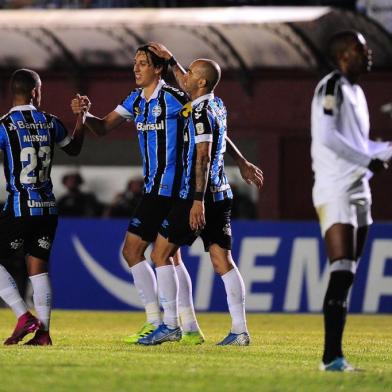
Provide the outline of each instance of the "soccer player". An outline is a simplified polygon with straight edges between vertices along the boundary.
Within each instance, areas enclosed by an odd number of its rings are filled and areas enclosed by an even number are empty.
[[[36,332],[33,338],[25,344],[30,345],[52,345],[49,330],[52,296],[48,271],[48,262],[56,230],[58,217],[55,198],[52,191],[52,184],[50,176],[55,143],[69,155],[78,155],[81,149],[84,137],[83,129],[84,113],[88,108],[82,106],[73,134],[70,138],[66,129],[57,117],[39,110],[41,99],[41,80],[36,72],[26,69],[19,69],[13,73],[10,84],[12,94],[13,106],[9,112],[0,119],[0,147],[4,154],[4,168],[7,185],[8,198],[0,217],[0,250],[2,258],[6,258],[19,249],[23,249],[26,256],[27,267],[33,290],[33,301],[38,318],[34,317],[28,310],[18,291],[14,280],[4,267],[0,265],[0,296],[11,308],[19,320],[12,334],[3,344],[8,345],[18,344],[28,333]]]
[[[223,155],[226,148],[226,109],[221,99],[214,97],[214,90],[220,79],[221,72],[218,64],[211,60],[201,59],[193,61],[185,76],[180,76],[181,84],[192,99],[192,107],[187,126],[184,130],[184,147],[182,156],[183,172],[179,197],[162,226],[157,238],[151,257],[157,266],[167,262],[180,246],[192,244],[200,232],[205,248],[209,252],[214,269],[221,276],[225,286],[232,323],[231,332],[217,345],[249,345],[250,341],[245,318],[245,292],[242,278],[231,256],[231,236],[230,213],[233,195],[225,173]],[[180,328],[175,323],[175,309],[165,309],[165,318],[173,323],[171,325],[165,322],[149,335],[139,340],[139,344],[154,345],[170,340],[175,340]],[[170,63],[174,68],[182,69],[164,46],[157,44],[151,44],[155,51],[164,57],[170,57]]]
[[[388,142],[376,142],[369,139],[369,115],[366,101],[363,91],[357,83],[360,75],[370,70],[371,64],[371,52],[362,34],[354,31],[344,31],[333,36],[329,43],[329,55],[336,69],[321,80],[316,88],[312,104],[311,132],[312,136],[311,155],[315,181],[313,189],[313,202],[318,215],[330,265],[330,278],[323,305],[325,335],[324,350],[320,369],[327,371],[350,371],[355,370],[345,359],[342,349],[342,340],[347,310],[347,296],[354,279],[358,263],[364,247],[369,225],[372,223],[371,212],[371,194],[368,181],[369,173],[383,170],[387,167],[386,162],[392,157],[392,145]]]
[[[154,242],[160,226],[170,209],[173,201],[172,197],[178,190],[180,178],[180,167],[178,163],[182,149],[182,132],[184,125],[184,120],[180,113],[188,99],[185,93],[166,84],[162,78],[167,70],[167,63],[158,57],[145,45],[136,50],[133,68],[137,88],[112,111],[103,118],[96,117],[89,113],[86,120],[87,127],[95,133],[102,136],[131,118],[135,122],[143,162],[144,182],[144,194],[130,221],[124,244],[123,255],[128,264],[141,300],[145,308],[147,320],[138,332],[126,338],[126,343],[135,344],[142,337],[150,333],[162,322],[158,294],[164,308],[172,306],[172,301],[176,302],[178,291],[179,311],[184,331],[182,342],[188,344],[199,344],[205,341],[196,319],[193,305],[191,279],[188,272],[181,259],[180,251],[173,255],[175,264],[170,260],[156,268],[157,278],[145,255],[145,251],[150,243]],[[89,101],[88,97],[78,95],[71,103],[72,111],[77,115]]]
[[[160,226],[170,210],[173,202],[172,196],[177,194],[180,180],[184,119],[180,112],[188,112],[188,98],[184,92],[169,86],[161,78],[166,71],[167,63],[152,52],[147,45],[137,50],[134,62],[134,71],[136,83],[139,87],[114,110],[102,119],[88,114],[86,124],[92,131],[100,135],[104,135],[127,119],[135,120],[143,160],[144,180],[145,184],[143,197],[131,220],[126,237],[123,254],[128,263],[141,299],[146,311],[147,321],[138,332],[125,340],[129,343],[137,343],[139,339],[149,334],[162,322],[157,290],[163,307],[176,309],[174,320],[162,320],[165,322],[178,324],[178,309],[184,331],[181,341],[187,344],[199,344],[205,341],[196,320],[193,304],[191,280],[178,251],[174,254],[175,273],[170,259],[156,268],[157,278],[145,257],[144,252],[148,245],[155,240]],[[245,181],[259,183],[262,177],[261,171],[245,159],[233,144],[231,152],[239,167]],[[79,113],[84,102],[89,102],[88,98],[78,96],[70,103],[75,114]],[[181,337],[177,333],[176,340]]]

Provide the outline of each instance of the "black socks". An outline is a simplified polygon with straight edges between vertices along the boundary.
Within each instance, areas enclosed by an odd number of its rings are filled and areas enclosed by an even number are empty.
[[[335,271],[331,273],[329,283],[325,297],[323,306],[325,334],[324,353],[322,359],[325,365],[338,357],[343,357],[342,346],[342,337],[345,324],[347,309],[347,296],[354,279],[354,275],[352,272],[343,270],[344,271]]]

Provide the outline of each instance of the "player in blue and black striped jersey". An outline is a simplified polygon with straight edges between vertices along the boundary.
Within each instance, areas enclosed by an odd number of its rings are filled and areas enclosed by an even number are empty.
[[[131,218],[125,240],[123,254],[129,266],[141,299],[146,311],[147,321],[138,333],[126,338],[127,343],[137,343],[140,337],[153,331],[161,322],[160,306],[158,301],[157,284],[158,280],[159,297],[163,299],[162,306],[174,309],[170,316],[162,320],[167,324],[178,327],[179,321],[177,307],[174,308],[172,302],[176,300],[177,284],[174,268],[170,260],[156,267],[157,279],[144,254],[149,244],[155,241],[159,228],[169,212],[173,202],[173,195],[178,194],[181,177],[181,158],[184,122],[181,112],[188,99],[185,93],[166,84],[162,78],[167,69],[167,63],[153,54],[146,45],[136,51],[133,68],[137,87],[113,111],[102,119],[89,114],[86,120],[86,126],[96,134],[104,135],[127,120],[133,120],[135,124],[143,163],[144,181],[144,195]],[[204,339],[196,320],[193,306],[189,274],[181,260],[180,251],[174,255],[181,303],[179,308],[185,340],[189,338],[191,342],[202,343]],[[88,98],[77,96],[72,102],[71,106],[75,114],[79,113],[82,106],[89,102]],[[181,332],[175,336],[176,340],[181,339]]]
[[[182,68],[167,49],[162,44],[152,43],[150,45],[158,55],[169,60],[173,67],[180,69],[179,81],[191,98],[191,112],[182,112],[189,115],[187,125],[184,131],[184,145],[182,157],[183,172],[178,199],[161,228],[152,255],[154,263],[159,264],[171,257],[179,246],[192,244],[198,234],[201,234],[206,249],[210,254],[215,271],[222,276],[227,294],[229,309],[232,319],[232,328],[229,334],[219,345],[248,345],[250,341],[245,318],[245,294],[243,280],[231,256],[231,229],[230,220],[232,200],[232,193],[224,171],[223,155],[226,149],[226,109],[221,99],[214,97],[213,91],[220,78],[220,66],[212,60],[200,59],[193,62],[184,77]],[[158,344],[173,332],[167,326],[163,325],[149,335],[141,339],[140,343],[148,345]],[[262,186],[262,172],[253,168],[251,178]]]
[[[69,137],[66,128],[57,117],[39,110],[41,99],[41,80],[36,72],[26,69],[21,69],[14,72],[11,79],[13,106],[9,113],[0,119],[0,147],[4,155],[4,171],[7,184],[8,198],[0,217],[0,251],[2,258],[6,258],[19,249],[24,251],[30,278],[33,288],[33,299],[38,319],[28,312],[26,305],[18,293],[13,279],[4,268],[0,265],[0,295],[12,309],[18,318],[18,323],[11,337],[6,340],[5,345],[16,344],[28,333],[37,331],[35,335],[27,344],[34,345],[46,345],[51,344],[49,329],[51,306],[51,292],[48,274],[48,261],[57,226],[57,209],[50,176],[55,143],[70,155],[78,155],[84,142],[83,123],[87,108],[83,107],[78,117],[73,136]]]

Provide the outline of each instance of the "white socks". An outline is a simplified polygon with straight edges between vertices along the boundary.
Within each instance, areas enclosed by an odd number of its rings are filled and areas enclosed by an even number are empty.
[[[33,300],[38,319],[41,321],[44,330],[49,330],[52,296],[51,288],[48,273],[44,273],[30,277],[33,289]],[[17,318],[24,314],[28,311],[27,307],[20,295],[14,280],[4,267],[0,265],[0,296],[11,308],[14,312]]]
[[[237,334],[247,332],[246,320],[245,315],[245,289],[243,280],[236,266],[233,269],[221,276],[224,283],[227,296],[228,307],[232,320],[232,325],[231,332]]]
[[[52,301],[52,292],[48,273],[44,273],[36,275],[30,277],[33,289],[33,300],[38,319],[41,321],[43,330],[47,331],[49,330],[50,320]]]
[[[134,283],[138,291],[139,297],[141,300],[146,312],[147,321],[157,326],[161,323],[161,315],[160,308],[158,300],[157,285],[157,280],[153,270],[149,263],[145,260],[131,267],[130,266],[130,270],[133,276]]]
[[[178,280],[176,272],[173,265],[164,265],[166,266],[157,267],[156,269],[157,279],[159,298],[164,311],[163,321],[168,327],[173,328],[178,327],[179,323],[178,309],[177,305],[178,287]]]
[[[145,308],[147,321],[157,326],[162,322],[161,317],[160,306],[158,300],[157,280],[159,281],[158,287],[162,306],[164,310],[164,323],[172,327],[178,326],[178,311],[180,315],[183,328],[186,332],[198,331],[199,327],[196,318],[193,304],[192,291],[192,283],[188,272],[184,264],[182,263],[175,267],[175,276],[173,276],[173,266],[166,266],[156,268],[157,279],[149,262],[145,260],[130,268],[140,298]],[[175,302],[178,288],[178,310]]]
[[[191,279],[185,265],[181,262],[175,268],[178,279],[178,309],[181,321],[182,326],[185,332],[192,332],[199,331],[199,326],[196,319],[194,307],[193,303],[192,290],[192,284]]]
[[[28,311],[27,307],[18,290],[15,281],[5,268],[0,264],[0,296],[4,301],[12,310],[15,314],[17,318],[24,314]]]

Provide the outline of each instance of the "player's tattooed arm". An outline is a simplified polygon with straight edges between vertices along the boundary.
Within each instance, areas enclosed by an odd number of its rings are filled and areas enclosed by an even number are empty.
[[[194,201],[190,213],[189,221],[190,227],[194,230],[201,230],[205,225],[204,197],[208,181],[208,176],[210,167],[211,155],[211,150],[212,142],[202,142],[197,144],[196,145],[196,151],[195,176],[195,188]]]
[[[239,150],[229,137],[226,136],[226,147],[229,154],[234,160],[239,168],[241,175],[245,182],[251,185],[252,184],[256,185],[260,190],[263,186],[264,180],[263,173],[261,169],[256,166],[248,161],[246,159]]]
[[[149,43],[149,47],[157,56],[166,60],[171,67],[176,80],[181,89],[184,89],[184,77],[186,73],[185,69],[182,66],[175,58],[171,52],[163,45],[155,42]]]
[[[71,102],[71,108],[74,114],[85,113],[85,125],[90,131],[99,136],[103,136],[105,135],[125,121],[126,120],[115,111],[111,112],[103,118],[97,117],[90,113],[89,110],[91,106],[91,102],[87,96],[81,96],[77,93],[75,97]]]

